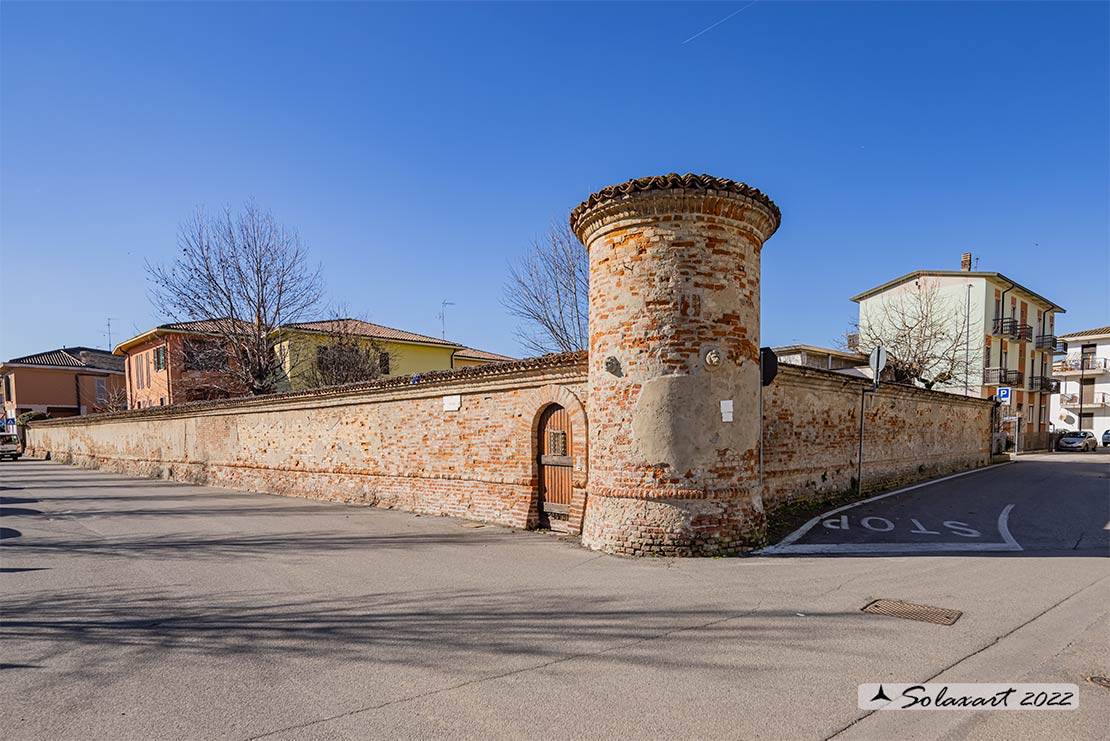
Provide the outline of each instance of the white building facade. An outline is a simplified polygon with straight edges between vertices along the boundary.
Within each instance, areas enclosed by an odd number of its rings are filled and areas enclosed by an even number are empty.
[[[1101,442],[1102,434],[1110,428],[1110,325],[1069,334],[1060,338],[1067,343],[1067,354],[1057,361],[1054,368],[1054,375],[1059,381],[1059,393],[1052,397],[1051,419],[1057,428],[1072,430],[1082,429],[1094,432]]]
[[[970,254],[963,255],[963,269],[956,271],[915,271],[853,297],[859,305],[859,324],[861,336],[865,336],[868,326],[889,315],[892,306],[905,301],[908,294],[928,290],[935,295],[937,305],[944,307],[945,324],[955,334],[963,335],[963,345],[967,360],[960,375],[933,386],[937,390],[985,398],[994,397],[1000,387],[1010,388],[1009,406],[1002,407],[1002,415],[1020,428],[1022,438],[1047,440],[1047,434],[1052,428],[1050,401],[1057,387],[1054,375],[1055,359],[1065,351],[1065,345],[1054,334],[1055,314],[1066,312],[1064,308],[1000,273],[972,271]]]

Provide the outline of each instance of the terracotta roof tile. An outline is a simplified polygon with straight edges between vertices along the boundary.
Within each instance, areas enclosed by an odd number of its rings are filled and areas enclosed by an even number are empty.
[[[1063,339],[1068,339],[1106,335],[1110,335],[1110,326],[1106,326],[1102,327],[1074,332],[1070,332],[1059,336]]]
[[[326,333],[352,334],[379,339],[388,340],[416,342],[454,347],[460,346],[456,343],[441,339],[353,319],[338,319],[321,321],[293,323],[284,325],[278,329],[296,329]]]
[[[15,364],[62,367],[83,368],[123,372],[124,368],[124,360],[117,356],[113,356],[110,351],[84,347],[70,347],[30,355],[12,359],[7,362]]]
[[[497,354],[472,348],[464,348],[455,353],[454,357],[459,358],[481,360],[492,362],[507,362],[517,360],[514,358]]]
[[[235,319],[225,318],[218,318],[163,324],[156,328],[181,332],[220,333],[225,331],[229,322],[234,326],[241,326],[244,331],[250,327],[250,323]]]
[[[487,377],[507,376],[524,371],[566,368],[579,370],[585,375],[588,357],[585,351],[546,355],[507,362],[486,364],[451,370],[433,371],[351,384],[292,392],[206,401],[187,402],[139,410],[130,410],[35,422],[37,426],[94,422],[99,419],[161,416],[201,409],[232,407],[252,401],[264,403],[279,400],[342,395],[382,389],[445,384],[453,381]]]
[[[647,191],[678,189],[721,191],[746,196],[763,204],[774,214],[776,221],[781,220],[781,211],[771,199],[759,190],[744,183],[703,174],[703,175],[670,173],[666,175],[632,179],[620,184],[608,186],[592,194],[571,212],[570,219],[571,227],[575,232],[578,219],[589,209],[601,202],[618,196]]]

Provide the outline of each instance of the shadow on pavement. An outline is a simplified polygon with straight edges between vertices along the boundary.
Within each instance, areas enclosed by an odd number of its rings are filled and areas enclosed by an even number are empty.
[[[482,546],[520,536],[510,531],[492,529],[479,533],[469,531],[454,533],[422,533],[360,534],[325,532],[310,532],[214,535],[199,533],[104,539],[80,539],[57,537],[1,544],[13,555],[43,555],[50,554],[84,556],[181,558],[195,559],[212,557],[284,555],[297,550],[308,555],[319,555],[326,552],[365,549],[403,549],[442,545],[463,546],[469,545]]]
[[[557,658],[630,646],[667,635],[668,640],[724,641],[740,650],[727,657],[694,659],[689,651],[607,653],[607,660],[663,668],[668,664],[707,669],[766,669],[760,666],[738,667],[743,645],[774,641],[785,648],[810,642],[815,619],[827,630],[883,632],[892,626],[859,612],[810,612],[803,617],[792,611],[728,611],[713,609],[632,608],[617,600],[541,590],[505,592],[471,591],[440,591],[366,594],[327,598],[296,598],[274,593],[210,593],[190,595],[154,590],[109,589],[93,592],[39,592],[15,596],[5,608],[5,631],[9,638],[53,643],[65,651],[81,646],[123,647],[154,652],[169,649],[220,655],[333,657],[370,663],[436,666],[486,657],[497,658],[514,655]]]

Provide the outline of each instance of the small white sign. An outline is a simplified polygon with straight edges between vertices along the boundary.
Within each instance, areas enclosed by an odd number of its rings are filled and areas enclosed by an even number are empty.
[[[721,400],[720,403],[721,418],[723,422],[732,422],[734,410],[733,400]]]
[[[887,352],[884,347],[879,346],[874,348],[871,353],[869,359],[869,366],[872,371],[874,379],[878,379],[879,375],[885,368],[887,364]]]
[[[461,408],[461,395],[455,394],[457,395],[448,395],[443,397],[443,410],[448,412],[459,411]]]
[[[996,400],[1000,402],[1009,402],[1011,398],[1011,387],[998,387],[996,394]]]

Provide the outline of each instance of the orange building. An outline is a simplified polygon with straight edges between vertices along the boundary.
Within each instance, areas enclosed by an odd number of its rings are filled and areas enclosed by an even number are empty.
[[[215,320],[201,320],[161,325],[117,345],[113,352],[125,363],[127,408],[140,409],[190,401],[231,397],[246,394],[246,389],[236,384],[224,370],[231,360]]]
[[[1,386],[6,420],[31,411],[42,411],[53,417],[65,417],[124,408],[126,401],[124,363],[108,351],[82,347],[71,347],[15,358],[0,365]]]

